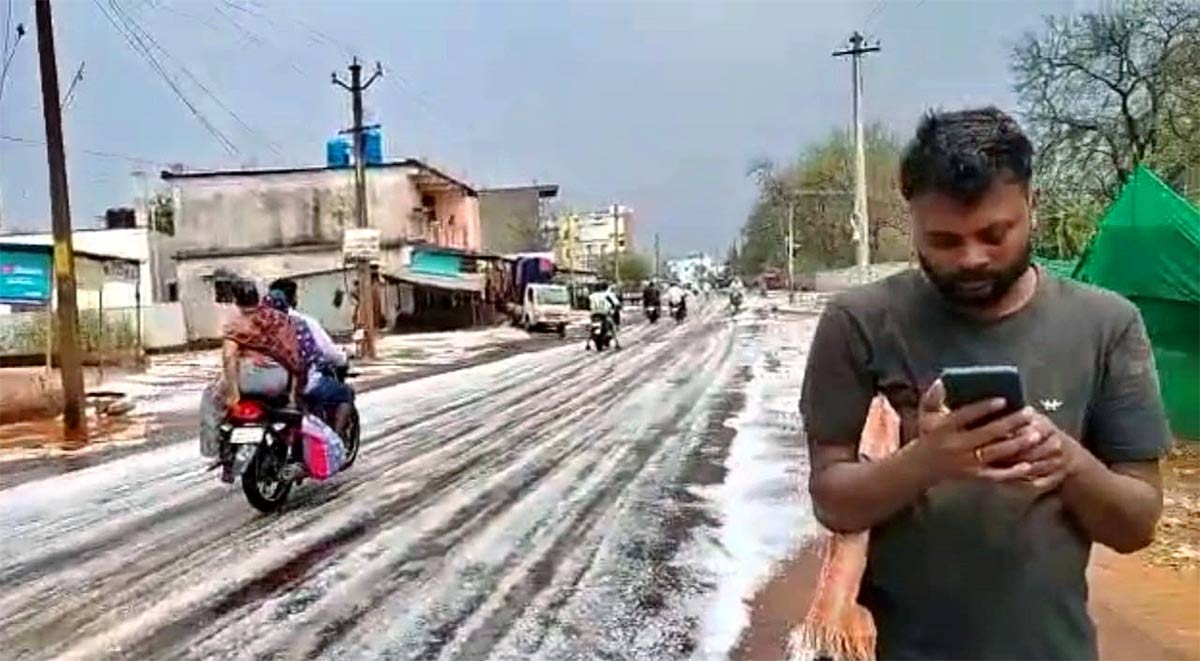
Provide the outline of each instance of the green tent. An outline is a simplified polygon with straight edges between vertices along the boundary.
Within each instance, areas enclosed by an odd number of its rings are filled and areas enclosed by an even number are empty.
[[[1073,274],[1076,279],[1118,292],[1133,301],[1141,310],[1154,350],[1164,400],[1176,437],[1200,440],[1200,210],[1176,193],[1148,169],[1139,166],[1100,222],[1097,233],[1082,256]]]

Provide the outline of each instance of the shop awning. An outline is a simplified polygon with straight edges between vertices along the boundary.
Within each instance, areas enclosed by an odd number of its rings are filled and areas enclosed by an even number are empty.
[[[410,271],[394,274],[394,277],[401,281],[414,285],[449,290],[482,293],[484,289],[483,279],[475,276],[457,276],[437,275],[425,273],[415,273]]]

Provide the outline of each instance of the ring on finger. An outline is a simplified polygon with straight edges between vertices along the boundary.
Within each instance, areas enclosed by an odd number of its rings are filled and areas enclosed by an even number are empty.
[[[974,455],[977,461],[977,463],[982,464],[984,463],[982,452],[982,448],[976,448],[974,451]]]

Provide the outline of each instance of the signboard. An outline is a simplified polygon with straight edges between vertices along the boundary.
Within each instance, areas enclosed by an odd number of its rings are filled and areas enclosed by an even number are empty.
[[[45,304],[49,301],[51,292],[52,260],[49,252],[0,249],[0,301],[8,303]]]
[[[354,228],[344,230],[342,251],[344,260],[348,262],[379,262],[381,253],[381,233],[379,229],[371,228]]]

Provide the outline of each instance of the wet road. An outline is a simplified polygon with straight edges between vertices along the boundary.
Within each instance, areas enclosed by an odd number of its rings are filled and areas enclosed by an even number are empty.
[[[774,319],[752,310],[733,320],[714,311],[681,325],[637,326],[623,333],[624,351],[596,356],[573,344],[369,392],[360,398],[365,438],[356,466],[324,484],[304,483],[278,516],[259,516],[240,495],[203,471],[192,442],[152,449],[78,472],[0,489],[0,659],[263,659],[286,658],[382,659],[675,658],[718,656],[735,642],[741,600],[773,560],[806,533],[810,520],[794,486],[804,470],[793,403],[811,318]],[[732,602],[732,616],[716,606]]]

